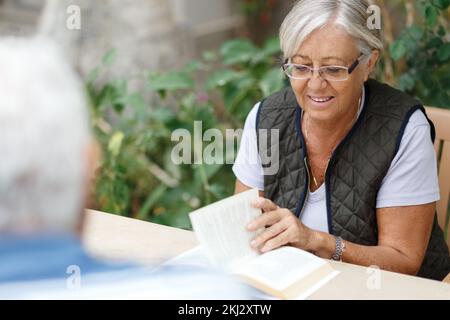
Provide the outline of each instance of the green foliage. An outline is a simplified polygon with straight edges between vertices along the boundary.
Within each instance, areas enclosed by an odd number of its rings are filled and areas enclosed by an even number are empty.
[[[206,52],[201,60],[190,62],[182,69],[164,73],[150,72],[146,81],[145,89],[138,92],[130,92],[127,79],[116,79],[103,83],[98,79],[113,64],[116,54],[115,50],[108,52],[103,59],[103,64],[90,74],[87,81],[87,87],[92,107],[92,121],[96,136],[102,148],[103,158],[97,175],[94,199],[94,207],[101,210],[183,228],[189,228],[188,212],[233,193],[234,176],[231,170],[232,153],[224,155],[224,162],[229,164],[174,164],[170,154],[178,141],[171,141],[171,134],[177,129],[185,129],[194,133],[194,121],[201,121],[203,132],[211,128],[218,128],[225,134],[225,129],[242,128],[245,117],[257,101],[283,87],[284,77],[277,63],[278,39],[271,39],[260,49],[245,39],[237,39],[224,44],[218,52]]]
[[[415,4],[420,14],[416,19],[415,24],[405,29],[393,43],[389,45],[389,50],[391,57],[395,62],[395,66],[394,70],[396,78],[396,86],[400,89],[418,98],[426,105],[431,105],[450,108],[450,44],[448,41],[448,29],[446,26],[446,11],[450,4],[449,0],[416,1]]]

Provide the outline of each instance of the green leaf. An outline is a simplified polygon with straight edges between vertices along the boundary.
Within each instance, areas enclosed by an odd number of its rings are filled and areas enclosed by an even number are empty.
[[[399,89],[402,90],[407,91],[412,90],[415,84],[415,80],[413,76],[407,73],[405,74],[403,74],[399,79]]]
[[[244,39],[237,39],[229,41],[222,45],[220,49],[220,53],[223,59],[223,63],[226,65],[230,65],[250,62],[252,58],[259,50],[248,40]]]
[[[439,37],[435,37],[428,41],[427,46],[426,44],[427,49],[432,49],[434,48],[439,49],[443,44],[443,42],[441,38]]]
[[[406,32],[409,34],[412,39],[413,40],[418,42],[419,41],[420,41],[424,34],[424,30],[420,27],[416,25],[414,25],[409,28],[408,28]]]
[[[224,101],[226,106],[233,115],[236,109],[236,108],[240,108],[242,101],[248,97],[251,92],[254,85],[255,79],[247,75],[247,76],[244,75],[239,79],[232,85],[225,87],[224,93]]]
[[[182,212],[178,213],[173,217],[173,219],[172,223],[174,227],[183,229],[187,230],[191,228],[190,220],[189,217],[188,213],[180,213]]]
[[[226,196],[224,187],[222,185],[218,184],[214,184],[209,186],[208,185],[207,191],[211,192],[216,198],[217,199],[222,199]]]
[[[124,109],[126,102],[127,93],[128,89],[128,85],[127,80],[123,79],[117,79],[113,81],[112,80],[109,95],[109,101],[106,102],[108,102],[112,105],[114,109],[117,113],[121,113]]]
[[[114,103],[113,106],[114,110],[118,113],[121,113],[124,109],[125,108],[124,104],[120,103]]]
[[[438,3],[440,8],[443,10],[446,9],[450,6],[450,0],[437,0]]]
[[[195,60],[191,60],[193,61],[188,62],[184,68],[184,71],[191,73],[196,71],[201,70],[205,68],[205,65],[201,63],[202,62]]]
[[[173,111],[166,107],[161,107],[154,110],[153,110],[151,115],[153,119],[155,119],[157,122],[165,124],[173,120],[174,118],[174,116]]]
[[[202,58],[207,62],[212,62],[217,60],[217,54],[213,51],[205,51],[204,53],[203,51]]]
[[[406,51],[406,46],[404,41],[401,39],[399,39],[392,43],[389,49],[390,51],[391,56],[394,60],[398,60],[402,58],[405,54],[407,50]]]
[[[95,67],[88,75],[86,81],[89,85],[90,84],[96,81],[101,71],[101,68],[99,67]]]
[[[282,71],[278,68],[274,68],[274,69],[269,70],[264,76],[259,85],[263,93],[263,96],[267,97],[268,96],[284,87],[284,79],[285,77]]]
[[[150,74],[149,84],[150,88],[156,91],[170,91],[182,89],[190,89],[194,87],[194,80],[185,72],[181,71],[169,72],[171,73],[162,74],[154,73]]]
[[[240,78],[242,76],[239,72],[231,70],[219,70],[211,75],[208,79],[206,83],[206,88],[209,90],[213,89],[217,87],[222,87],[226,85],[230,82]]]
[[[181,99],[180,104],[182,107],[183,108],[187,110],[192,109],[194,109],[196,105],[196,96],[194,92],[190,92],[187,94]]]
[[[439,12],[437,8],[431,5],[429,6],[427,6],[425,12],[425,16],[427,24],[429,27],[433,27],[436,25],[437,19]]]
[[[266,41],[262,49],[263,50],[258,50],[253,56],[251,60],[251,65],[256,65],[260,63],[267,63],[272,61],[272,57],[275,55],[280,55],[281,53],[279,38],[277,37],[272,37]]]
[[[149,212],[152,208],[164,195],[167,190],[167,188],[164,184],[160,184],[154,191],[149,194],[147,198],[144,202],[142,206],[139,211],[138,216],[139,219],[144,219],[147,217]]]
[[[215,175],[223,166],[225,164],[216,164],[206,165],[205,163],[204,167],[206,174],[206,175],[208,179]]]
[[[277,54],[281,52],[280,45],[280,41],[278,37],[272,37],[265,42],[263,50],[264,51],[266,55],[272,55]]]
[[[111,66],[113,62],[114,62],[117,56],[117,49],[113,48],[105,54],[102,61],[105,66]]]
[[[120,131],[119,131],[115,133],[114,134],[111,138],[108,145],[108,149],[115,158],[120,152],[121,146],[122,146],[122,142],[124,137],[124,133]]]
[[[110,96],[111,102],[112,104],[119,103],[123,103],[124,98],[127,96],[128,86],[127,80],[123,79],[116,79],[110,82]]]
[[[450,59],[450,43],[446,43],[440,47],[437,52],[437,56],[439,60],[439,61],[444,62]]]
[[[123,215],[128,207],[129,195],[129,190],[128,186],[118,179],[104,179],[98,187],[97,193],[99,200],[100,210],[117,214]]]
[[[134,108],[137,109],[143,109],[147,107],[148,106],[144,98],[140,93],[136,92],[127,96],[124,100],[125,104],[129,105]]]

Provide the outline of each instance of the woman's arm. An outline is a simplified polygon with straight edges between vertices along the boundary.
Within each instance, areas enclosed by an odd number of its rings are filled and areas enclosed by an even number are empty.
[[[379,242],[377,246],[364,246],[345,241],[346,249],[342,257],[343,261],[364,266],[376,265],[381,269],[414,275],[419,271],[428,244],[435,212],[435,202],[428,204],[413,206],[397,207],[377,209],[378,236]],[[254,206],[262,209],[265,213],[260,217],[256,219],[248,226],[249,230],[255,230],[263,227],[267,227],[265,231],[252,242],[253,246],[264,252],[286,245],[291,245],[312,252],[321,257],[330,259],[335,250],[335,237],[329,234],[313,230],[307,227],[287,209],[280,208],[267,199],[260,199]]]
[[[350,242],[346,242],[346,249],[342,257],[342,261],[365,266],[376,265],[382,269],[397,272],[414,275],[418,272],[422,263],[429,240],[432,228],[435,211],[435,202],[429,204],[410,206],[385,208],[377,209],[378,237],[378,246],[366,246],[355,244]],[[317,240],[312,243],[313,249],[317,251],[322,257],[331,257],[335,249],[335,241],[334,237],[324,233],[319,232],[315,236]]]
[[[244,184],[238,179],[236,179],[235,188],[235,194],[243,192],[249,190],[254,188],[248,186]],[[259,190],[259,195],[260,197],[264,197],[264,192]]]

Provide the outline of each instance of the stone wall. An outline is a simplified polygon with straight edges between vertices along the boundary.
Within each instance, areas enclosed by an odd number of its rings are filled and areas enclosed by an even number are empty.
[[[99,64],[104,54],[112,48],[116,48],[118,54],[113,70],[113,75],[139,75],[144,70],[175,68],[196,56],[202,51],[216,47],[222,42],[233,35],[230,31],[242,25],[243,21],[231,4],[234,0],[169,0],[104,0],[100,1],[84,0],[0,0],[0,35],[32,35],[36,33],[48,36],[56,40],[82,75],[86,76],[93,68]],[[66,11],[70,5],[77,5],[81,10],[80,29],[67,28],[67,22],[72,15]]]
[[[45,3],[45,0],[0,0],[0,36],[15,35],[27,36],[34,33],[39,19],[40,13]]]

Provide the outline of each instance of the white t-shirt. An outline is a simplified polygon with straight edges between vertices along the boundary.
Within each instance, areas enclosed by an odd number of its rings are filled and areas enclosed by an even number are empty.
[[[439,190],[435,150],[430,137],[430,125],[422,112],[418,110],[412,114],[406,127],[399,148],[383,181],[376,200],[376,208],[417,205],[439,201]],[[232,169],[238,180],[248,186],[264,191],[264,176],[260,158],[258,154],[256,135],[256,118],[260,103],[257,103],[247,117],[245,124],[238,154]],[[312,229],[328,233],[328,225],[326,205],[326,196],[325,184],[323,184],[314,192],[309,192],[301,219],[306,226]],[[364,105],[364,98],[360,105]]]

